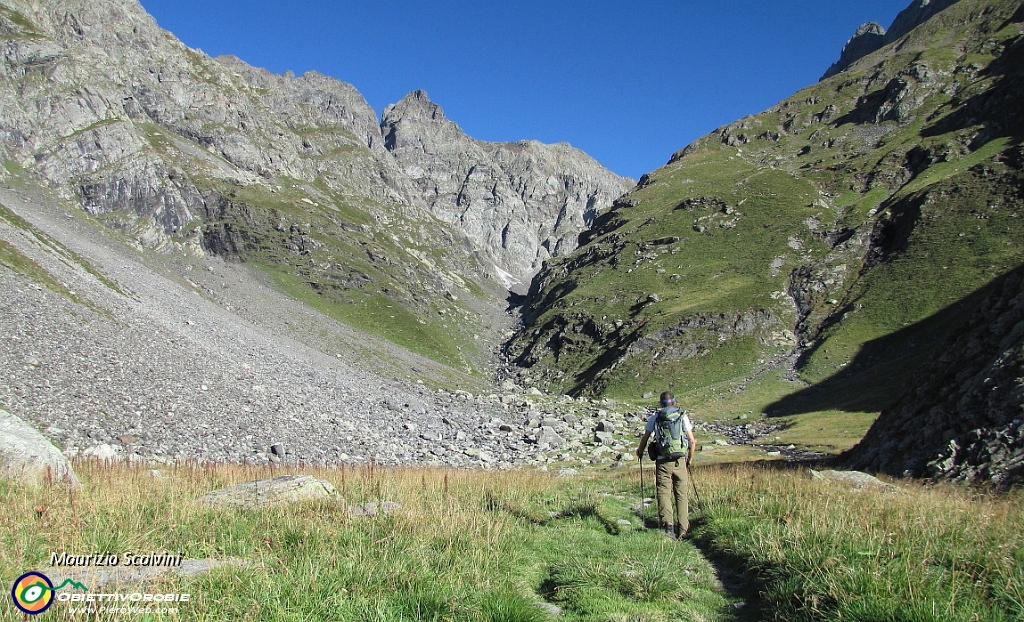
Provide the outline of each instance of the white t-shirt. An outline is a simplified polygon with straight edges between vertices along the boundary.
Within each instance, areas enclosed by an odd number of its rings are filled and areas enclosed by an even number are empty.
[[[647,420],[645,427],[645,432],[653,433],[655,430],[658,417],[658,410]],[[685,411],[681,410],[682,416],[683,432],[692,432],[693,428],[692,424]]]

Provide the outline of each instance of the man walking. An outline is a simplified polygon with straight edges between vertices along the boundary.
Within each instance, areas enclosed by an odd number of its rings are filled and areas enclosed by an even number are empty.
[[[650,439],[654,434],[655,442],[651,454],[656,463],[655,474],[658,504],[659,521],[670,537],[677,538],[685,536],[689,529],[688,506],[688,491],[689,483],[688,468],[693,456],[695,445],[692,425],[686,412],[679,409],[675,404],[675,399],[671,392],[663,392],[660,397],[661,408],[652,415],[648,420],[636,451],[637,457],[641,460]]]

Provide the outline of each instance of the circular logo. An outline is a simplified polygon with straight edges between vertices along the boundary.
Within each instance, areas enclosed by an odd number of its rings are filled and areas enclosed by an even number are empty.
[[[24,574],[15,581],[11,590],[11,595],[15,604],[22,612],[32,615],[42,613],[52,605],[54,598],[54,590],[52,582],[44,574],[32,571]]]

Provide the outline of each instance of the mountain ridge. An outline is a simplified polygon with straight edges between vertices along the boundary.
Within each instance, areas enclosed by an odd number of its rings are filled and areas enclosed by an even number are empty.
[[[916,0],[896,16],[887,30],[876,22],[868,22],[860,26],[841,51],[840,58],[823,74],[822,79],[828,78],[842,71],[865,56],[901,38],[939,12],[957,2],[959,0]]]
[[[386,148],[377,115],[353,86],[318,73],[276,75],[229,56],[214,59],[187,47],[157,25],[135,0],[52,0],[33,3],[15,0],[0,10],[0,31],[5,49],[0,114],[0,145],[5,166],[0,177],[29,174],[106,225],[153,251],[202,255],[210,253],[253,264],[269,272],[287,291],[339,319],[471,374],[489,373],[489,348],[481,335],[492,323],[487,317],[503,311],[510,279],[528,279],[539,259],[568,246],[582,226],[584,205],[562,203],[571,226],[551,237],[559,213],[525,199],[499,231],[515,226],[514,241],[519,253],[501,253],[502,238],[473,237],[430,212],[422,193]],[[537,145],[537,162],[593,163],[594,186],[623,181],[578,151]],[[530,165],[507,176],[514,183],[529,177]]]

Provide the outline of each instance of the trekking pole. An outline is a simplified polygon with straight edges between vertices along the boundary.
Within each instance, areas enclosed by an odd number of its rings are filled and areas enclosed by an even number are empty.
[[[645,497],[645,488],[644,481],[642,460],[642,456],[638,456],[639,468],[640,468],[641,498],[641,509],[643,509],[643,505]]]
[[[700,506],[703,510],[703,506],[700,500],[695,483],[693,476],[692,471],[689,467],[688,462],[686,466],[688,472],[689,478],[695,495],[696,505]]]

